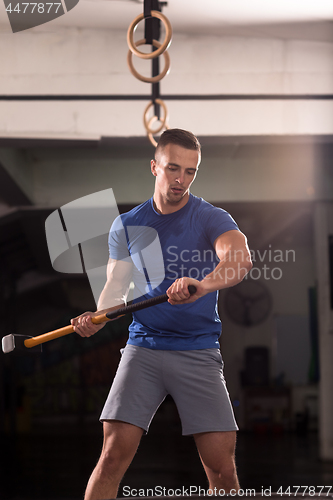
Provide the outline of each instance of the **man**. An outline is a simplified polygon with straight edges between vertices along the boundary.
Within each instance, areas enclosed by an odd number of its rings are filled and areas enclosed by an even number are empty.
[[[192,133],[178,129],[170,129],[162,134],[155,152],[155,159],[151,161],[151,172],[156,178],[153,198],[120,217],[123,227],[146,226],[154,228],[158,233],[164,258],[165,278],[157,288],[158,294],[168,292],[169,302],[134,313],[128,342],[124,350],[112,387],[101,416],[104,430],[104,444],[100,459],[89,480],[85,500],[100,500],[116,497],[119,484],[135,454],[143,432],[148,430],[151,419],[167,394],[172,394],[182,421],[183,434],[193,434],[211,489],[239,490],[234,457],[237,427],[223,376],[223,368],[218,339],[222,330],[217,313],[218,290],[234,285],[241,281],[252,266],[246,238],[239,230],[234,220],[225,212],[190,194],[190,188],[197,174],[201,156],[200,144]],[[110,231],[110,259],[108,265],[107,282],[99,300],[98,309],[103,310],[120,303],[127,292],[131,274],[131,266],[119,249],[121,238],[117,239],[117,231]],[[91,322],[92,313],[86,313],[72,320],[76,333],[87,337],[97,332],[102,327]],[[196,293],[190,297],[188,285],[196,286]]]

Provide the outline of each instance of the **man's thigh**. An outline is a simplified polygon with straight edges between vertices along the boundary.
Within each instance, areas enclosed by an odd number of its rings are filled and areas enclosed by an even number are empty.
[[[113,455],[113,459],[116,458],[119,460],[131,461],[138,447],[143,433],[143,429],[131,424],[115,420],[105,421],[104,420],[103,425],[104,436],[103,451]]]
[[[157,409],[167,394],[163,381],[163,375],[161,369],[161,352],[130,345],[126,345],[124,350],[109,394],[100,417],[100,421],[108,421],[115,420],[125,422],[136,426],[148,431],[150,423]]]
[[[168,363],[168,369],[166,387],[176,403],[182,423],[183,435],[192,435],[205,432],[225,432],[238,430],[223,373],[223,362],[219,349],[214,348],[194,351],[171,351],[167,353]]]

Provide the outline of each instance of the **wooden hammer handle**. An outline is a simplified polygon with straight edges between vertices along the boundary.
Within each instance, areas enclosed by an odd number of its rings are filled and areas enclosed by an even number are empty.
[[[72,325],[68,325],[68,326],[37,336],[24,340],[24,345],[29,348],[30,348],[67,335],[74,332],[74,329]],[[104,322],[109,321],[105,313],[91,318],[94,324],[99,324]]]
[[[162,294],[164,295],[157,296],[150,299],[122,307],[112,308],[109,312],[92,317],[91,319],[94,324],[98,324],[119,318],[124,315],[130,313],[168,301],[168,294]],[[74,332],[74,329],[72,325],[68,325],[68,326],[31,338],[25,340],[24,345],[28,348],[30,348],[41,344],[67,335]],[[196,292],[196,288],[192,284],[187,288],[192,296]]]

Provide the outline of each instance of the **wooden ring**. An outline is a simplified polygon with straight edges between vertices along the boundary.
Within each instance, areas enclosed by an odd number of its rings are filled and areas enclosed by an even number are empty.
[[[148,133],[148,137],[152,145],[156,148],[157,146],[157,141],[156,141],[151,133]]]
[[[147,114],[149,110],[150,107],[154,105],[154,103],[152,100],[146,107],[144,113],[144,123],[147,133],[155,134],[161,131],[166,124],[167,123],[168,113],[167,108],[164,102],[160,99],[156,99],[155,102],[161,106],[162,106],[164,113],[164,117],[162,121],[161,119],[161,126],[155,130],[151,130],[150,126],[150,122],[152,122],[152,119],[148,122],[147,121]],[[157,118],[155,115],[152,118]]]
[[[153,59],[157,57],[166,50],[169,46],[171,42],[172,34],[172,29],[171,24],[167,18],[159,11],[152,10],[151,13],[152,17],[155,17],[161,20],[164,24],[166,29],[166,33],[164,41],[161,45],[157,50],[150,53],[144,53],[136,49],[136,46],[134,40],[134,32],[136,28],[140,21],[144,19],[144,14],[141,14],[134,19],[128,29],[127,36],[127,41],[130,51],[137,56],[143,59]]]
[[[143,82],[152,83],[157,83],[169,72],[170,68],[170,57],[166,49],[163,54],[165,61],[165,65],[163,71],[159,75],[152,77],[145,77],[137,72],[133,65],[132,58],[133,54],[129,49],[127,57],[127,62],[130,70],[133,76],[134,76],[138,79]],[[158,48],[162,45],[157,40],[153,40],[153,46]],[[145,44],[145,39],[143,39],[135,43],[137,47],[138,46]]]
[[[154,139],[153,134],[154,133],[149,132],[147,134],[149,139],[151,143],[154,147],[157,147],[157,141]],[[148,124],[149,128],[152,123],[157,120],[157,117],[155,115],[149,120]],[[165,124],[165,128],[168,129],[169,129],[169,126],[166,122]],[[153,132],[155,133],[157,132]]]

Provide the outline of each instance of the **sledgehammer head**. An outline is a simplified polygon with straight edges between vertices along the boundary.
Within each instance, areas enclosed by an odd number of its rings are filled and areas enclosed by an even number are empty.
[[[31,338],[31,336],[22,335],[16,334],[10,334],[2,338],[2,349],[4,353],[7,353],[15,351],[15,353],[27,353],[28,351],[31,353],[42,353],[42,346],[40,345],[31,348],[27,348],[24,344],[24,340]]]

